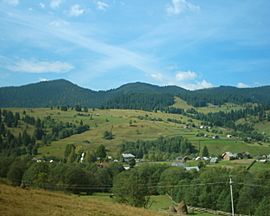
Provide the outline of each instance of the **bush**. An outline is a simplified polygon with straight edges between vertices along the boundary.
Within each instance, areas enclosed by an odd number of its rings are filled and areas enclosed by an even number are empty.
[[[143,183],[141,178],[138,178],[138,174],[135,169],[130,171],[122,172],[116,176],[116,177],[113,182],[113,192],[118,202],[128,204],[137,207],[145,207],[147,206],[149,202],[149,198],[147,195],[147,186]]]
[[[47,163],[43,162],[41,163],[33,163],[25,172],[23,178],[23,182],[29,183],[32,186],[37,187],[44,188],[48,187],[48,183],[49,167]]]
[[[15,186],[19,186],[21,183],[23,175],[26,169],[27,169],[26,162],[22,160],[16,159],[11,165],[9,170],[7,174],[7,178],[10,182],[11,184]]]
[[[111,131],[105,131],[103,135],[104,139],[110,140],[113,139],[113,135]]]
[[[70,166],[66,171],[64,175],[64,180],[65,188],[66,190],[76,194],[78,194],[82,192],[86,192],[87,194],[91,194],[94,188],[93,187],[94,179],[80,167],[76,166]]]

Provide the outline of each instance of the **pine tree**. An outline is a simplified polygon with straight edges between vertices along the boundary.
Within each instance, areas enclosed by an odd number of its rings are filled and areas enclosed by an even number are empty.
[[[96,152],[96,156],[100,158],[101,159],[102,159],[106,158],[107,152],[106,154],[106,149],[104,145],[99,145],[97,148]]]
[[[205,157],[209,157],[209,152],[207,147],[205,145],[202,152],[202,156]]]

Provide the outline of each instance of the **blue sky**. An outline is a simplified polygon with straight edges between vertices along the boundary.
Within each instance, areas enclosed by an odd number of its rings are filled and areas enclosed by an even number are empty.
[[[0,86],[6,86],[21,85],[29,83],[62,78],[69,80],[81,86],[97,90],[114,88],[126,83],[138,81],[161,85],[176,85],[189,89],[197,89],[223,85],[229,85],[241,87],[250,87],[270,84],[270,0],[84,0],[80,1],[64,0],[0,0]]]

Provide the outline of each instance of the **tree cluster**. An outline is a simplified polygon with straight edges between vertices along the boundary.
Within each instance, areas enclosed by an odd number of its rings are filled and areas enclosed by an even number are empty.
[[[135,142],[126,142],[121,145],[121,152],[126,152],[134,154],[137,158],[145,158],[143,157],[149,158],[155,160],[162,160],[167,159],[172,156],[173,156],[174,158],[175,154],[180,155],[188,155],[194,153],[196,153],[196,150],[194,146],[187,140],[180,136],[178,137],[167,138],[161,137],[152,141],[147,141],[139,140]]]

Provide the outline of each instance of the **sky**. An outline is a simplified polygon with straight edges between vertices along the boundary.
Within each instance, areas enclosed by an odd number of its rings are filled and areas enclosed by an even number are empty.
[[[169,85],[176,85],[190,90],[215,87],[222,85],[236,86],[240,88],[270,85],[270,0],[76,0],[0,0],[0,86],[15,86],[56,79],[66,79],[78,85],[95,90],[105,90],[115,88],[126,83],[135,82],[145,82],[162,86]]]

